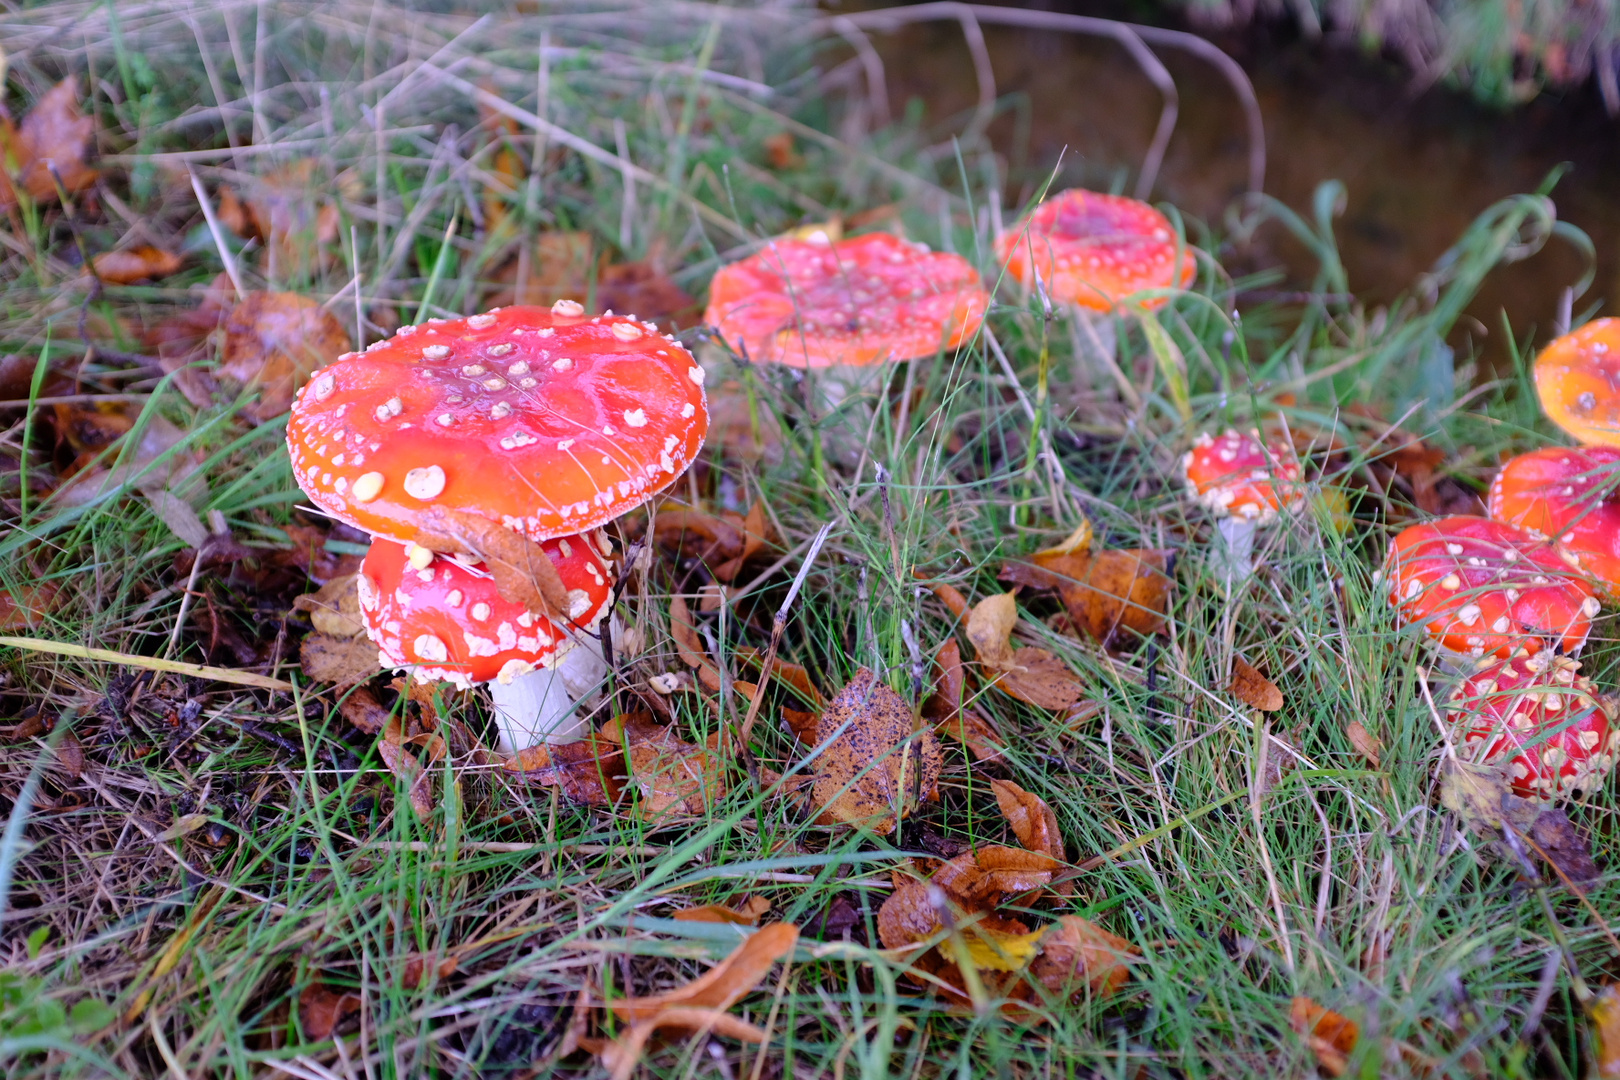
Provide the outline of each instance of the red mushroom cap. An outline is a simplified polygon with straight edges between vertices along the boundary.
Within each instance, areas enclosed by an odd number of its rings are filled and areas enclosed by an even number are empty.
[[[974,266],[959,255],[935,252],[887,233],[872,233],[840,241],[777,239],[752,256],[722,268],[712,280],[705,320],[754,362],[774,362],[795,367],[858,366],[913,359],[955,349],[979,330],[990,299]]]
[[[1620,479],[1620,447],[1559,447],[1536,450],[1511,459],[1500,469],[1489,491],[1488,510],[1492,518],[1513,524],[1555,540],[1578,557],[1581,568],[1595,579],[1598,589],[1612,597],[1620,596],[1620,495],[1616,495],[1616,481]]]
[[[1616,710],[1613,700],[1597,693],[1594,683],[1576,673],[1580,665],[1570,659],[1545,654],[1484,664],[1459,685],[1448,705],[1448,715],[1473,759],[1489,764],[1504,764],[1514,793],[1526,799],[1551,799],[1598,787],[1611,771],[1620,748],[1620,728],[1615,728]]]
[[[1392,540],[1385,569],[1391,602],[1408,622],[1422,623],[1441,646],[1459,653],[1501,656],[1538,654],[1548,643],[1568,653],[1583,646],[1600,605],[1571,564],[1573,556],[1529,532],[1509,524],[1478,517],[1454,516],[1409,527]]]
[[[445,680],[462,687],[493,680],[507,682],[538,667],[546,667],[573,646],[567,632],[590,630],[608,610],[613,585],[609,543],[600,530],[541,542],[568,591],[572,621],[560,628],[548,618],[500,597],[492,578],[478,566],[382,538],[374,538],[357,579],[360,605],[369,638],[378,645],[383,667],[409,668],[420,681]]]
[[[1584,444],[1620,446],[1620,318],[1604,318],[1593,321],[1549,344],[1536,358],[1533,368],[1538,397],[1549,419]]]
[[[1290,443],[1275,438],[1262,445],[1258,431],[1243,433],[1229,429],[1216,438],[1202,433],[1183,459],[1183,472],[1192,496],[1218,517],[1230,516],[1264,524],[1275,518],[1279,510],[1299,502],[1301,467]]]
[[[1192,255],[1182,247],[1168,218],[1149,204],[1129,198],[1070,188],[1053,196],[1035,208],[1023,224],[997,238],[997,256],[1015,280],[1032,286],[1037,276],[1053,300],[1108,312],[1124,299],[1146,289],[1185,288],[1196,274]],[[1156,308],[1166,302],[1163,296],[1143,300],[1143,308]]]
[[[631,316],[586,317],[580,304],[561,300],[551,308],[514,307],[456,320],[430,320],[324,368],[298,392],[288,425],[288,443],[297,482],[323,511],[363,530],[402,542],[415,540],[421,515],[435,506],[481,514],[537,539],[582,533],[633,509],[673,482],[699,451],[709,424],[702,369],[682,346]]]

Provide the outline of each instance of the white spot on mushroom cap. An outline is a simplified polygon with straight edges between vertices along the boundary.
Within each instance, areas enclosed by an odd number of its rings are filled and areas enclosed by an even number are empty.
[[[643,409],[637,408],[638,409],[625,410],[622,414],[627,425],[633,428],[638,428],[643,427],[648,423],[646,414]]]
[[[413,569],[422,570],[430,566],[434,558],[434,553],[431,549],[412,543],[407,550],[407,562]]]
[[[427,360],[439,360],[447,358],[450,354],[451,350],[449,346],[442,344],[433,344],[425,346],[422,350],[422,357]]]
[[[611,331],[616,338],[623,342],[629,342],[637,340],[644,336],[644,332],[639,325],[629,322],[617,322],[612,325]]]
[[[467,325],[474,329],[487,329],[495,324],[496,320],[494,314],[485,313],[472,316],[467,319]]]
[[[417,637],[413,643],[413,650],[417,656],[426,661],[437,663],[445,663],[448,659],[448,648],[442,640],[431,634],[424,634]]]
[[[442,493],[446,483],[446,477],[442,468],[436,464],[413,469],[407,472],[404,482],[404,488],[407,494],[419,500],[430,500]]]
[[[584,306],[577,302],[567,299],[559,299],[552,306],[552,312],[556,315],[566,317],[577,317],[584,314]]]
[[[384,487],[385,479],[382,473],[374,471],[362,475],[353,482],[352,496],[357,502],[366,503],[371,501],[379,495]]]
[[[335,387],[335,377],[330,374],[323,374],[316,379],[312,385],[312,391],[317,400],[323,400],[332,394]]]

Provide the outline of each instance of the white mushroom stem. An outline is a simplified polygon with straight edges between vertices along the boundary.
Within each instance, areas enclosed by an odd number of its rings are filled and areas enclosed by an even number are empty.
[[[891,363],[876,363],[864,366],[840,365],[808,369],[805,375],[809,382],[806,397],[815,415],[820,449],[836,462],[852,467],[859,459],[872,425],[872,419],[893,370]],[[836,414],[838,419],[831,423],[827,421]]]
[[[1118,353],[1116,322],[1114,314],[1076,306],[1073,310],[1073,340],[1077,357],[1081,360],[1083,370],[1110,370],[1115,366]]]
[[[583,737],[588,726],[587,715],[609,671],[596,640],[583,636],[554,663],[503,683],[497,680],[489,683],[498,736],[498,749],[509,755],[534,745],[570,743]]]
[[[1219,538],[1213,553],[1212,564],[1220,575],[1234,581],[1240,582],[1249,578],[1254,571],[1253,552],[1257,524],[1254,519],[1230,515],[1218,519],[1217,528]]]

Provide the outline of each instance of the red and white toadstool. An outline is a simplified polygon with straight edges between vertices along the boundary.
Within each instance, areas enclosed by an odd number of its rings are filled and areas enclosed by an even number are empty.
[[[612,597],[611,544],[600,531],[541,542],[569,593],[567,619],[560,624],[501,597],[491,576],[479,565],[382,538],[374,539],[356,578],[363,621],[385,668],[405,669],[420,682],[443,680],[465,689],[482,682],[490,687],[502,752],[511,753],[542,741],[566,741],[584,722],[573,713],[575,699],[600,678],[594,670],[583,672],[585,687],[570,679],[569,664],[600,665],[589,650],[575,647],[606,614]]]
[[[1533,369],[1538,397],[1548,418],[1583,444],[1620,446],[1620,318],[1604,318],[1593,321],[1553,341],[1536,358]]]
[[[1256,429],[1244,434],[1230,428],[1217,437],[1202,433],[1183,459],[1183,474],[1193,498],[1216,516],[1220,541],[1217,560],[1236,578],[1247,578],[1253,571],[1252,551],[1256,529],[1274,521],[1281,512],[1292,509],[1302,501],[1301,466],[1290,443],[1277,437],[1263,443]]]
[[[1615,493],[1620,477],[1620,447],[1549,447],[1519,455],[1505,463],[1493,481],[1487,502],[1490,516],[1555,540],[1578,557],[1581,569],[1593,577],[1599,592],[1620,600],[1620,496]]]
[[[774,239],[754,255],[722,268],[713,278],[705,320],[753,363],[773,362],[800,368],[864,367],[921,358],[955,350],[979,330],[990,298],[974,266],[958,255],[936,252],[888,233],[871,233],[848,239]]]
[[[1448,705],[1448,717],[1462,743],[1458,751],[1482,763],[1502,765],[1515,794],[1523,798],[1550,801],[1599,787],[1612,770],[1620,750],[1620,728],[1615,727],[1616,707],[1612,699],[1598,693],[1593,683],[1578,674],[1579,663],[1543,653],[1483,664],[1459,684]]]
[[[1480,517],[1453,516],[1408,527],[1393,539],[1383,571],[1391,601],[1407,622],[1422,624],[1443,650],[1472,657],[1534,655],[1548,648],[1575,654],[1584,644],[1600,605],[1574,565],[1575,557],[1522,528]]]
[[[671,484],[694,458],[708,429],[703,370],[682,346],[631,316],[587,316],[579,304],[563,299],[550,308],[513,307],[455,320],[430,320],[322,369],[298,392],[286,433],[296,479],[321,510],[360,529],[404,543],[416,540],[424,514],[434,507],[480,514],[537,540],[586,532],[631,510]]]
[[[1111,361],[1116,350],[1114,324],[1108,316],[1116,313],[1122,301],[1145,292],[1185,288],[1195,277],[1194,259],[1165,215],[1141,200],[1071,188],[1051,196],[1034,209],[1024,221],[997,238],[996,255],[1010,277],[1028,287],[1040,286],[1054,303],[1075,306],[1078,329],[1092,339],[1089,347]],[[1147,295],[1138,300],[1144,310],[1154,310],[1168,301],[1166,295]]]

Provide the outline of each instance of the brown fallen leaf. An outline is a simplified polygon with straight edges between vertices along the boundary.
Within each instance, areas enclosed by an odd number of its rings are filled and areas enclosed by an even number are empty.
[[[1064,914],[1041,938],[1039,955],[1031,962],[1029,975],[1049,992],[1075,1000],[1088,996],[1095,999],[1107,998],[1118,992],[1129,978],[1128,962],[1142,954],[1128,941],[1078,916]]]
[[[590,285],[600,270],[593,239],[589,232],[548,231],[537,234],[533,248],[521,249],[518,255],[496,270],[493,279],[498,285],[486,302],[486,307],[501,307],[513,305],[550,305],[560,299],[569,299],[584,304],[591,304]],[[602,305],[597,304],[593,310],[601,310]]]
[[[1078,704],[1085,694],[1077,675],[1050,652],[1036,647],[1013,648],[1009,640],[1019,618],[1014,592],[991,595],[979,602],[968,615],[966,633],[982,668],[993,677],[991,684],[1014,698],[1040,708],[1055,710],[1067,710]]]
[[[944,862],[933,875],[932,882],[969,910],[991,910],[1006,899],[1044,888],[1051,883],[1055,872],[1063,867],[1062,859],[1044,853],[997,845],[990,845],[965,852]]]
[[[335,185],[320,175],[321,164],[316,158],[301,158],[282,165],[262,176],[247,179],[241,198],[229,188],[222,189],[221,203],[226,204],[225,191],[235,205],[220,216],[243,238],[263,241],[269,261],[268,274],[273,279],[296,278],[312,273],[331,258],[330,248],[339,238],[340,214],[330,195]],[[353,187],[345,178],[338,178],[338,188]]]
[[[390,711],[382,706],[376,696],[367,686],[357,686],[340,700],[338,707],[340,715],[361,733],[375,735],[382,731],[389,719]]]
[[[1584,1004],[1591,1027],[1593,1061],[1596,1068],[1595,1076],[1607,1080],[1620,1077],[1620,984],[1610,983]]]
[[[510,218],[509,207],[519,192],[527,171],[523,158],[516,148],[518,137],[517,125],[512,118],[492,109],[481,98],[478,107],[481,128],[491,133],[496,147],[487,171],[490,181],[484,185],[481,202],[484,230],[492,234],[500,230]],[[490,92],[497,92],[494,87],[488,86]]]
[[[605,738],[601,733],[594,733],[583,739],[560,745],[539,745],[525,749],[502,762],[502,769],[529,783],[547,787],[556,787],[568,802],[579,805],[610,806],[617,802],[622,792],[625,773],[623,749],[618,740]]]
[[[432,794],[433,766],[445,753],[444,741],[437,736],[405,738],[398,716],[391,716],[385,725],[381,736],[376,744],[380,755],[396,779],[406,786],[409,804],[420,819],[426,820],[431,817],[434,805]],[[427,750],[426,761],[420,760],[406,749],[407,744],[420,741]]]
[[[0,590],[0,630],[7,631],[36,628],[56,606],[61,587],[54,581],[44,581],[37,585]]]
[[[434,506],[422,518],[416,541],[419,545],[437,552],[467,554],[483,562],[493,577],[499,595],[510,602],[517,603],[560,624],[569,622],[574,601],[551,559],[539,543],[480,514]]]
[[[1229,688],[1233,696],[1253,708],[1274,713],[1282,708],[1284,701],[1281,691],[1259,671],[1239,657],[1234,657],[1232,681]]]
[[[1043,800],[1012,782],[993,778],[990,781],[999,808],[1021,844],[1030,851],[1042,853],[1060,861],[1065,859],[1065,850],[1055,813]]]
[[[1293,997],[1290,1008],[1290,1025],[1296,1033],[1300,1034],[1315,1056],[1322,1070],[1334,1076],[1342,1076],[1347,1069],[1349,1056],[1353,1053],[1359,1038],[1359,1026],[1353,1021],[1318,1004],[1308,997]]]
[[[621,715],[603,726],[599,737],[611,743],[622,743],[627,754],[629,781],[640,793],[639,816],[650,824],[662,824],[685,815],[704,815],[727,790],[723,760],[718,752],[718,732],[710,736],[708,744],[701,746],[683,741],[675,725],[665,726],[654,723],[646,713]]]
[[[183,265],[183,259],[176,253],[150,245],[141,245],[131,248],[106,252],[94,257],[92,264],[96,277],[105,282],[115,284],[128,284],[142,280],[163,278],[178,272]]]
[[[39,98],[15,130],[7,120],[0,132],[0,148],[9,168],[0,187],[0,213],[9,211],[17,204],[17,188],[35,202],[50,203],[58,200],[57,177],[52,177],[52,167],[70,196],[93,185],[99,174],[87,164],[94,135],[94,120],[80,112],[76,77],[68,76]]]
[[[343,687],[367,681],[379,673],[381,667],[377,647],[365,636],[339,638],[317,633],[305,635],[300,644],[300,663],[305,676],[312,681]]]
[[[417,954],[408,957],[401,972],[401,985],[408,989],[421,989],[424,984],[424,978],[431,971],[440,982],[453,974],[459,965],[459,955],[453,954],[433,962],[431,958]]]
[[[783,707],[782,712],[783,721],[799,741],[807,746],[815,746],[821,715],[817,712],[801,711]]]
[[[772,169],[780,171],[804,166],[803,156],[797,153],[792,132],[781,131],[767,137],[763,142],[767,161]]]
[[[696,979],[682,986],[659,994],[608,1001],[607,1006],[621,1021],[634,1022],[647,1020],[670,1008],[685,1007],[724,1010],[755,989],[778,961],[791,955],[799,936],[798,927],[791,923],[780,922],[770,924],[749,935],[729,955]]]
[[[929,586],[931,592],[943,602],[954,618],[962,619],[967,616],[969,609],[969,604],[962,592],[951,585],[940,583]],[[928,575],[919,570],[915,572],[915,576],[922,580],[927,580]]]
[[[362,998],[352,991],[336,989],[317,978],[299,993],[297,1011],[299,1024],[307,1041],[320,1042],[330,1038],[335,1030],[347,1019],[358,1014],[362,1006]]]
[[[333,637],[342,638],[361,636],[366,632],[359,605],[356,574],[346,574],[329,581],[315,592],[301,595],[294,599],[293,610],[309,612],[311,624],[317,632]]]
[[[922,706],[922,715],[933,720],[936,735],[950,738],[964,745],[976,761],[1003,761],[1006,748],[1001,736],[992,723],[978,712],[964,707],[967,685],[967,667],[962,661],[959,646],[954,638],[948,638],[934,656],[934,691]]]
[[[934,799],[944,758],[937,739],[929,729],[914,730],[912,711],[895,692],[875,678],[870,670],[864,668],[830,701],[820,717],[816,739],[819,752],[813,763],[812,805],[819,810],[818,824],[861,825],[882,836],[893,831],[899,818],[907,816],[921,798]]]
[[[1476,831],[1491,834],[1501,827],[1503,798],[1512,798],[1510,787],[1500,770],[1491,766],[1466,762],[1449,755],[1442,759],[1440,767],[1440,802],[1458,816],[1464,825]]]
[[[656,322],[662,329],[697,325],[700,320],[701,310],[695,299],[669,276],[659,264],[660,260],[650,259],[609,265],[602,269],[597,288],[597,306],[602,309],[635,314],[642,319]]]
[[[1004,565],[998,579],[1035,588],[1057,590],[1073,627],[1106,647],[1116,642],[1122,630],[1148,637],[1163,630],[1172,581],[1168,572],[1175,553],[1166,550],[1144,549],[1088,551],[1056,549],[1031,555],[1027,562],[1010,562]]]
[[[1380,768],[1381,757],[1384,749],[1382,742],[1357,720],[1351,720],[1346,725],[1346,734],[1352,745],[1375,769]]]
[[[1501,808],[1504,830],[1512,829],[1516,835],[1513,839],[1522,839],[1522,846],[1553,868],[1555,878],[1579,890],[1591,886],[1601,878],[1602,874],[1593,857],[1589,841],[1579,833],[1564,811],[1541,803],[1509,795],[1503,800]]]
[[[708,657],[702,640],[684,597],[678,594],[671,597],[670,614],[670,632],[682,662],[697,671],[699,679],[705,688],[714,693],[718,693],[721,687],[718,669]]]
[[[65,733],[55,748],[55,757],[57,765],[71,778],[76,779],[82,775],[85,769],[86,761],[84,750],[77,737],[70,731]]]
[[[712,904],[678,910],[672,916],[675,920],[757,926],[759,920],[771,909],[771,902],[763,896],[755,895],[744,901],[739,908],[720,904]]]
[[[336,317],[314,300],[295,293],[254,291],[247,294],[223,319],[224,339],[218,373],[244,390],[257,391],[258,397],[241,410],[248,418],[262,422],[287,412],[295,391],[315,371],[351,349],[350,337]]]
[[[825,704],[825,699],[810,677],[807,669],[800,665],[773,658],[770,666],[773,680],[787,685],[793,689],[801,700],[820,710]],[[736,661],[757,671],[763,670],[764,658],[759,651],[750,647],[739,647],[731,653]]]
[[[769,1037],[764,1030],[718,1009],[694,1007],[673,1007],[632,1025],[622,1034],[602,1047],[600,1053],[603,1065],[609,1069],[611,1080],[629,1080],[641,1058],[645,1045],[654,1033],[663,1028],[676,1028],[687,1031],[704,1032],[755,1044],[763,1043]]]

